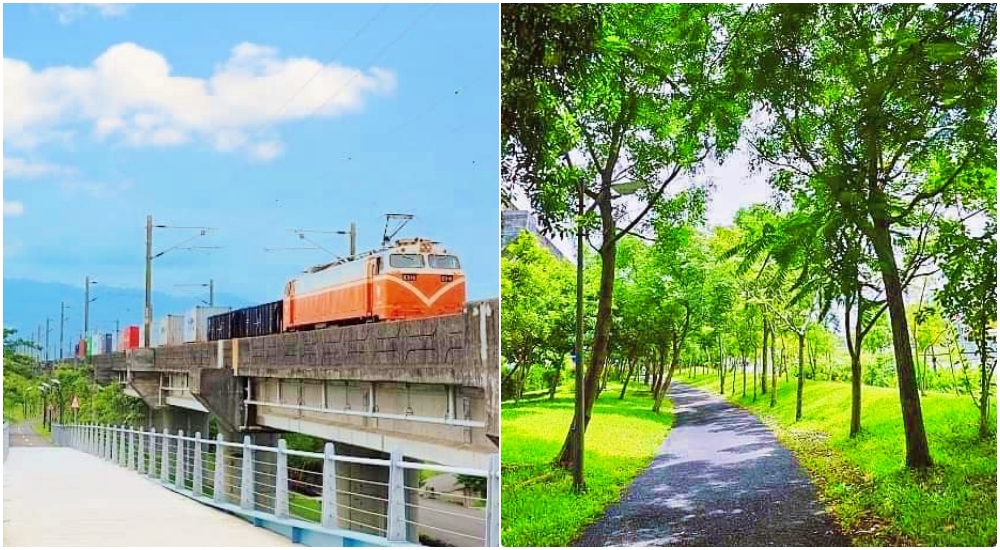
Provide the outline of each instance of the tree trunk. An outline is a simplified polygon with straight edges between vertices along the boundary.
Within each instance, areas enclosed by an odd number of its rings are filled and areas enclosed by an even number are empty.
[[[988,364],[988,360],[987,356],[988,346],[986,338],[986,328],[984,326],[980,328],[980,334],[977,342],[979,350],[981,375],[980,384],[980,398],[979,409],[980,413],[979,432],[979,436],[984,439],[991,437],[991,425],[995,427],[995,423],[989,423],[992,372]]]
[[[906,463],[908,467],[918,469],[930,467],[933,463],[930,454],[926,436],[910,344],[902,286],[894,254],[888,221],[876,219],[870,235],[873,247],[878,258],[885,290],[892,332],[899,393],[906,439]]]
[[[619,398],[620,400],[624,398],[629,381],[633,373],[633,371],[637,362],[637,358],[634,358],[628,365],[626,374],[624,378],[623,385]]]
[[[802,404],[804,385],[804,358],[805,336],[804,332],[797,335],[798,336],[799,343],[798,350],[799,365],[796,404],[796,409],[795,420],[797,421],[801,419],[802,413]]]
[[[761,395],[767,395],[767,379],[768,357],[768,341],[769,327],[765,319],[763,327],[762,365],[761,366]]]
[[[777,378],[777,369],[773,361],[774,353],[774,342],[775,334],[773,330],[771,330],[771,347],[772,345],[771,353],[772,363],[770,366],[772,380],[771,389],[770,407],[774,407],[776,403],[777,386],[776,382]]]
[[[673,374],[676,367],[679,353],[679,345],[675,344],[670,363],[670,365],[665,378],[657,392],[653,408],[653,412],[659,413],[664,395],[665,395],[671,383]]]

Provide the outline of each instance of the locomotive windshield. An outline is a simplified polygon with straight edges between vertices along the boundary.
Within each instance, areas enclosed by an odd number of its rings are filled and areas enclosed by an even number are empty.
[[[411,268],[420,268],[424,267],[424,262],[422,254],[390,254],[390,266],[394,268],[402,268],[406,269]]]
[[[452,255],[441,255],[431,254],[428,256],[429,260],[429,265],[431,268],[442,269],[459,269],[460,267],[459,261],[457,257]]]

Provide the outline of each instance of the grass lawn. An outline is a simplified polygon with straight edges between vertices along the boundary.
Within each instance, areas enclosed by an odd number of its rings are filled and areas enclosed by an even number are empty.
[[[599,517],[608,506],[619,501],[623,490],[651,462],[655,451],[661,444],[672,424],[671,404],[665,400],[661,414],[652,413],[652,399],[645,387],[637,383],[635,392],[629,391],[624,400],[619,400],[620,384],[610,383],[595,404],[585,443],[585,477],[588,491],[580,496],[573,492],[571,474],[550,465],[560,449],[572,419],[574,407],[572,388],[566,388],[557,393],[554,401],[543,400],[502,406],[502,543],[506,546],[565,546],[581,534],[584,527]]]
[[[978,413],[968,396],[929,392],[920,400],[934,467],[923,475],[905,470],[905,445],[898,392],[895,388],[862,387],[862,434],[853,440],[848,437],[850,418],[850,383],[805,380],[802,420],[795,424],[795,378],[787,383],[780,381],[776,407],[769,407],[770,397],[740,398],[742,379],[738,379],[736,397],[726,396],[755,413],[775,430],[780,440],[795,452],[847,533],[860,545],[904,544],[938,546],[995,546],[997,542],[997,447],[995,438],[985,441],[977,439]],[[693,377],[683,375],[681,380],[717,394],[720,385],[716,374]]]

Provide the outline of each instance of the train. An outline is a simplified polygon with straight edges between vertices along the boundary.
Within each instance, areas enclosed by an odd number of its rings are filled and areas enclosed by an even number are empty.
[[[210,341],[316,329],[332,326],[426,318],[461,313],[466,304],[466,281],[459,259],[438,242],[422,238],[398,239],[393,245],[354,257],[312,267],[286,282],[282,299],[208,317],[207,337]]]

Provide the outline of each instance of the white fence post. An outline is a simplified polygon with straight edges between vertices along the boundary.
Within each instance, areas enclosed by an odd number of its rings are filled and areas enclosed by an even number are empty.
[[[275,515],[279,518],[287,518],[289,514],[288,470],[287,456],[287,443],[283,438],[278,440],[278,448],[276,462],[275,485],[276,483],[275,496]]]
[[[131,470],[135,470],[135,454],[136,450],[135,443],[135,432],[129,427],[128,438],[128,450],[127,467]]]
[[[395,449],[390,455],[390,461],[388,505],[388,516],[387,537],[389,541],[402,541],[406,540],[405,473],[403,468],[399,464],[402,460],[402,455],[400,449]]]
[[[493,454],[490,458],[490,465],[486,488],[486,546],[491,547],[500,547],[500,541],[500,454]]]
[[[146,436],[144,428],[140,426],[137,433],[137,456],[136,460],[137,464],[137,470],[139,474],[144,474],[146,470],[145,455],[144,449],[145,445],[145,436]]]
[[[219,432],[216,439],[216,446],[214,472],[213,487],[213,500],[218,503],[223,503],[225,500],[225,471],[226,467],[225,458],[225,445],[222,444],[225,440],[223,434]]]
[[[184,430],[179,430],[178,433],[176,457],[175,478],[175,485],[178,490],[183,490],[185,487],[185,467],[184,444],[183,438],[184,434]]]
[[[322,500],[321,523],[322,527],[328,529],[336,529],[338,522],[336,474],[336,456],[334,452],[334,446],[331,442],[327,442],[324,447],[324,457],[322,477],[323,481],[322,486]]]
[[[192,488],[192,494],[201,496],[202,492],[202,478],[203,474],[202,469],[202,449],[201,436],[200,432],[195,432],[193,447],[193,470],[192,475],[193,479]]]
[[[240,507],[244,509],[252,510],[254,501],[253,496],[254,483],[253,466],[253,461],[251,445],[251,437],[248,435],[244,435],[243,446]]]
[[[151,427],[149,434],[149,460],[147,474],[151,478],[156,478],[156,431],[155,427]]]
[[[118,441],[119,449],[118,464],[123,467],[127,466],[126,465],[127,443],[125,428],[124,424],[119,427],[119,436]]]
[[[109,460],[113,463],[117,463],[118,451],[117,429],[113,425],[109,428],[111,436],[111,442],[110,440],[111,449]]]
[[[170,445],[169,440],[169,429],[164,429],[162,436],[162,440],[160,474],[160,479],[163,484],[169,484],[169,479],[170,464],[169,459],[169,449]]]

